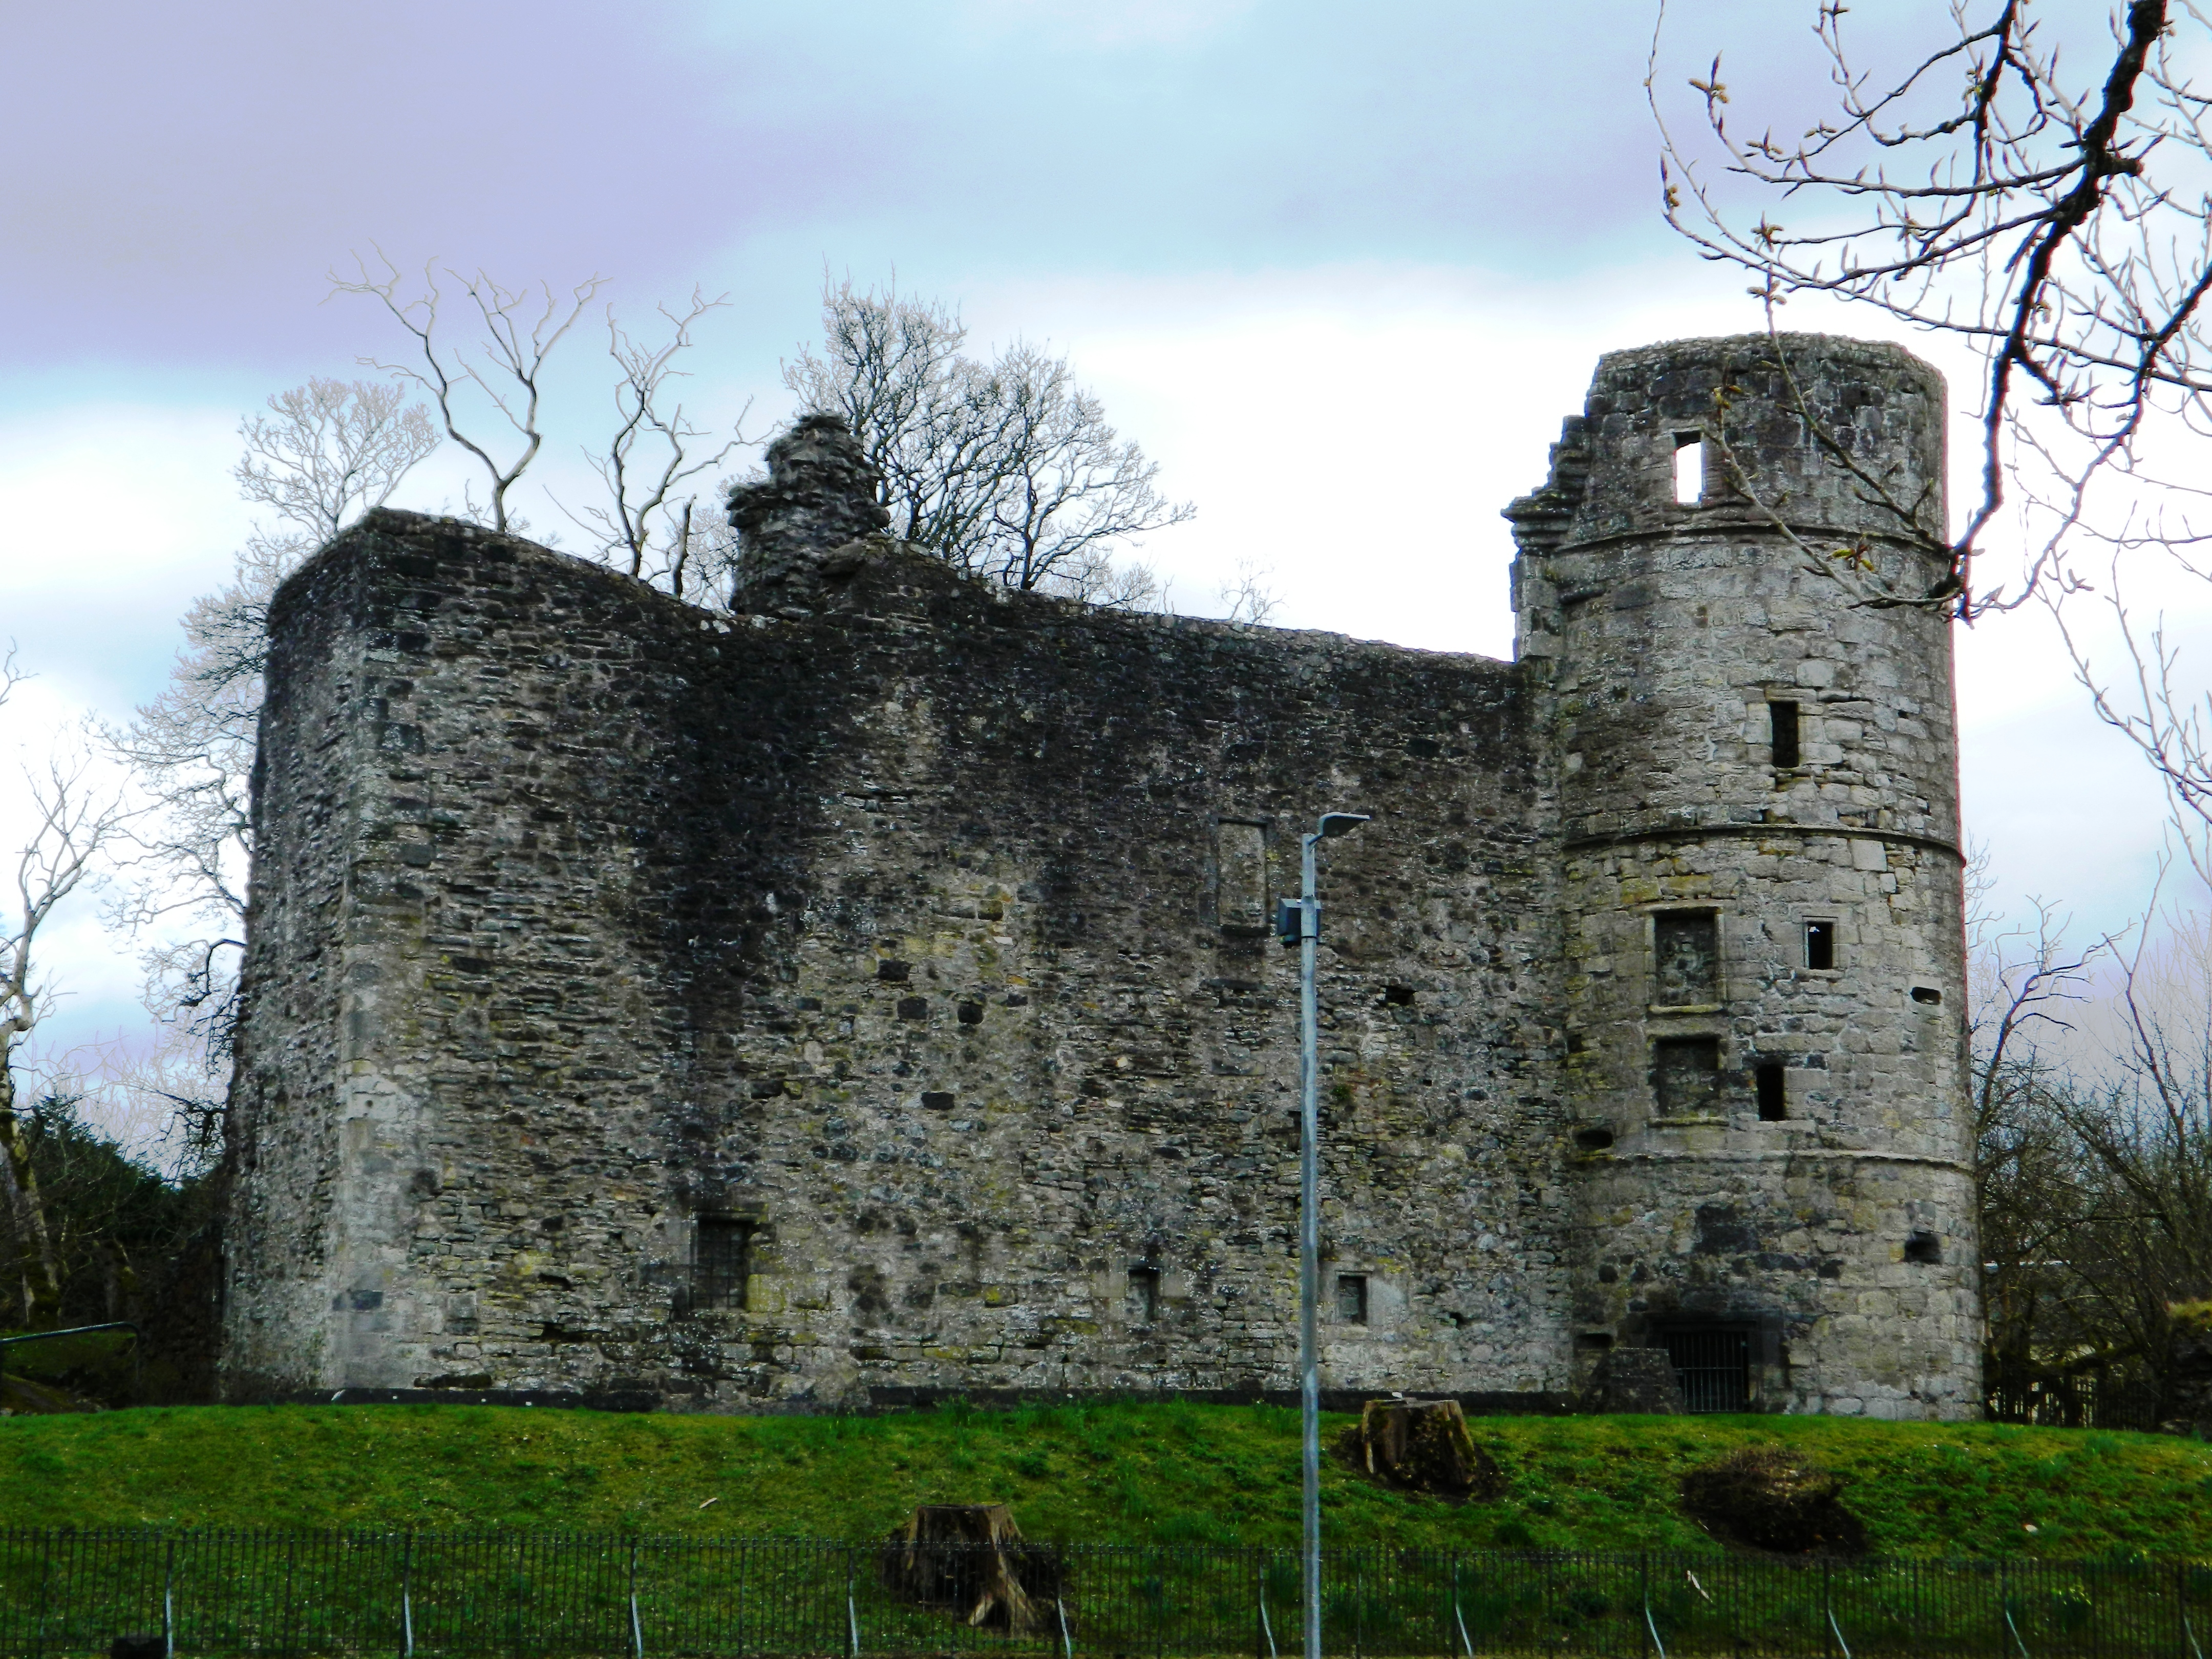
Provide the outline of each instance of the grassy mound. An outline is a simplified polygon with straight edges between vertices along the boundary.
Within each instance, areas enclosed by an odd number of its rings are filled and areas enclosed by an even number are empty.
[[[477,1407],[191,1407],[0,1419],[0,1526],[527,1527],[878,1539],[920,1503],[1009,1502],[1028,1538],[1130,1543],[1192,1541],[1294,1547],[1297,1537],[1297,1414],[1290,1409],[1172,1404],[930,1413],[866,1419],[738,1419]],[[1324,1461],[1324,1527],[1332,1543],[1592,1550],[1718,1547],[1682,1506],[1683,1475],[1746,1447],[1780,1446],[1834,1473],[1875,1554],[2086,1556],[2125,1553],[2212,1557],[2212,1445],[2149,1436],[1805,1418],[1492,1418],[1472,1422],[1475,1442],[1504,1471],[1498,1496],[1459,1506],[1383,1488]]]

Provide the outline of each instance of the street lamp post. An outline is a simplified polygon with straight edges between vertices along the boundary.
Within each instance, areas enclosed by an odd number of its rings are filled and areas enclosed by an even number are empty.
[[[1320,817],[1316,832],[1301,837],[1302,885],[1300,900],[1283,902],[1278,908],[1278,933],[1285,945],[1297,943],[1300,951],[1300,1361],[1302,1423],[1304,1659],[1322,1659],[1317,1323],[1319,1218],[1318,1182],[1317,945],[1320,908],[1316,895],[1316,848],[1321,840],[1346,834],[1369,820],[1370,815],[1330,811]]]

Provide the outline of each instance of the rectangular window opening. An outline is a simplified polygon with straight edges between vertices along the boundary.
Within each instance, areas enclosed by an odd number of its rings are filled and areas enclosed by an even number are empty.
[[[1654,918],[1655,981],[1653,1002],[1660,1006],[1710,1005],[1720,1001],[1717,912],[1709,909],[1656,912]]]
[[[1217,924],[1226,932],[1253,934],[1264,933],[1269,924],[1265,828],[1258,823],[1224,821],[1216,824]]]
[[[753,1243],[758,1224],[747,1220],[708,1216],[697,1219],[695,1292],[698,1306],[743,1310],[746,1306]]]
[[[1677,504],[1695,505],[1701,503],[1704,492],[1705,452],[1701,435],[1697,432],[1679,432],[1674,434],[1674,499]]]
[[[1740,1413],[1747,1410],[1750,1401],[1750,1332],[1741,1327],[1684,1327],[1666,1332],[1662,1340],[1680,1389],[1686,1412],[1692,1413]]]
[[[1832,971],[1836,965],[1836,922],[1826,920],[1811,920],[1805,922],[1805,965],[1809,970]]]
[[[1160,1274],[1158,1269],[1150,1267],[1133,1267],[1128,1270],[1127,1296],[1129,1317],[1137,1323],[1150,1324],[1157,1320],[1159,1306]]]
[[[1780,1121],[1787,1119],[1785,1067],[1780,1062],[1765,1062],[1756,1066],[1754,1073],[1758,1115],[1762,1121]]]
[[[1801,765],[1800,725],[1800,705],[1794,702],[1770,702],[1771,763],[1778,769],[1793,769]]]
[[[1655,1044],[1654,1079],[1658,1115],[1664,1118],[1708,1115],[1714,1106],[1718,1079],[1719,1042],[1715,1037],[1662,1039]]]
[[[1338,1318],[1346,1322],[1364,1325],[1368,1322],[1368,1281],[1365,1274],[1339,1274],[1336,1283],[1336,1300]]]

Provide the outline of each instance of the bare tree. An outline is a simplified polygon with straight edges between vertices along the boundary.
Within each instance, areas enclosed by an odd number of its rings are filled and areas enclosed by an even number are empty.
[[[426,263],[419,290],[409,290],[406,277],[380,252],[380,276],[357,258],[357,275],[349,280],[332,272],[333,292],[368,295],[378,300],[415,343],[421,365],[363,357],[362,362],[419,386],[431,396],[448,437],[477,459],[488,474],[490,495],[486,507],[492,527],[503,532],[511,528],[507,495],[536,458],[544,440],[539,425],[543,377],[547,360],[605,283],[597,275],[574,288],[566,300],[557,298],[549,284],[509,289],[480,270],[470,278],[444,268],[442,276],[466,294],[481,329],[473,348],[453,345],[440,309],[446,301],[436,259]],[[520,448],[503,462],[490,453],[490,437],[471,438],[459,425],[461,399],[471,386],[520,441]]]
[[[665,586],[677,598],[711,596],[727,560],[721,544],[729,538],[708,526],[712,514],[698,512],[697,492],[682,486],[724,463],[732,450],[750,442],[742,432],[742,413],[729,438],[706,453],[696,447],[711,434],[693,423],[680,403],[668,406],[671,382],[687,373],[675,367],[676,357],[692,345],[690,330],[701,318],[728,303],[726,295],[708,301],[696,289],[683,314],[659,307],[672,329],[667,343],[655,348],[638,343],[621,327],[611,307],[607,313],[610,355],[619,372],[613,392],[617,425],[602,449],[584,452],[606,487],[608,501],[568,515],[599,540],[602,557],[635,579]]]
[[[133,825],[131,875],[110,915],[116,923],[142,934],[187,921],[196,931],[153,945],[144,957],[148,1008],[188,1036],[204,1063],[202,1085],[179,1109],[203,1150],[216,1133],[237,1012],[237,971],[252,844],[249,784],[262,700],[269,604],[283,580],[362,511],[383,503],[439,441],[424,410],[387,384],[317,380],[270,397],[267,410],[240,422],[247,449],[234,472],[246,500],[275,514],[275,522],[258,526],[236,558],[231,583],[194,601],[183,621],[186,641],[161,695],[139,709],[128,728],[106,733],[109,748],[131,769],[150,810]]]
[[[1249,559],[1240,560],[1231,580],[1222,584],[1218,592],[1229,621],[1253,624],[1267,624],[1280,605],[1279,598],[1266,580],[1273,572]]]
[[[1838,298],[1970,347],[1982,360],[1977,488],[1954,533],[1900,516],[1899,532],[1947,558],[1950,579],[1924,595],[1863,593],[1862,602],[1927,603],[1967,619],[2039,596],[2059,613],[2075,669],[2102,718],[2128,738],[2166,780],[2191,823],[2190,842],[2200,873],[2212,875],[2212,743],[2202,677],[2185,674],[2163,626],[2131,612],[2122,592],[2126,568],[2150,557],[2185,577],[2212,580],[2212,498],[2197,444],[2212,433],[2212,339],[2205,330],[2205,299],[2212,289],[2212,101],[2189,78],[2212,39],[2212,20],[2198,0],[2125,0],[2094,35],[2091,14],[2045,20],[2030,0],[1954,0],[1932,42],[1877,72],[1860,59],[1839,0],[1817,0],[1812,27],[1834,91],[1828,108],[1743,118],[1746,91],[1724,81],[1721,58],[1688,81],[1703,113],[1695,130],[1670,124],[1656,34],[1648,89],[1660,127],[1666,216],[1708,257],[1746,269],[1767,312],[1804,294]],[[2022,564],[2008,583],[1976,574],[1997,529],[2021,537]],[[2077,605],[2094,593],[2118,637],[2117,662],[2097,659]]]
[[[306,384],[270,395],[267,415],[249,415],[240,425],[248,449],[234,471],[246,501],[264,506],[319,546],[360,512],[384,504],[409,471],[435,448],[440,440],[422,405],[410,404],[399,386],[311,377]]]
[[[1195,508],[1164,499],[1157,489],[1158,466],[1106,422],[1099,399],[1077,385],[1066,359],[1018,341],[988,365],[962,355],[965,328],[945,306],[900,298],[894,290],[860,292],[848,282],[825,289],[823,355],[806,349],[784,368],[784,381],[809,410],[842,416],[884,477],[879,497],[892,514],[892,533],[934,552],[960,570],[1019,589],[1062,592],[1095,602],[1136,607],[1158,599],[1158,580],[1143,567],[1115,572],[1113,554],[1143,534],[1191,519]]]
[[[123,833],[128,816],[121,802],[100,795],[89,783],[87,764],[52,759],[42,772],[26,772],[26,791],[34,828],[15,858],[13,902],[0,913],[0,1175],[12,1219],[26,1324],[51,1324],[61,1304],[61,1276],[27,1141],[19,1121],[16,1073],[21,1048],[51,1011],[57,988],[38,965],[38,939],[60,904],[94,878],[98,860]],[[21,681],[12,649],[0,665],[0,704]]]

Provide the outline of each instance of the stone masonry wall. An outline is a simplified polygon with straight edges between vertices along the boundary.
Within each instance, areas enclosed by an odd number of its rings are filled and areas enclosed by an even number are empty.
[[[279,597],[254,897],[228,1377],[234,1394],[343,1389],[575,1389],[740,1409],[851,1403],[921,1389],[1289,1387],[1296,1340],[1293,962],[1265,933],[1269,903],[1295,882],[1296,834],[1325,807],[1374,811],[1376,822],[1328,849],[1323,981],[1328,1272],[1364,1278],[1364,1307],[1332,1294],[1325,1360],[1339,1387],[1556,1392],[1569,1377],[1553,864],[1525,695],[1504,664],[999,594],[884,542],[848,554],[811,605],[718,619],[544,550],[443,520],[380,511],[323,552]],[[741,1238],[749,1269],[734,1298],[697,1261],[702,1224]]]

